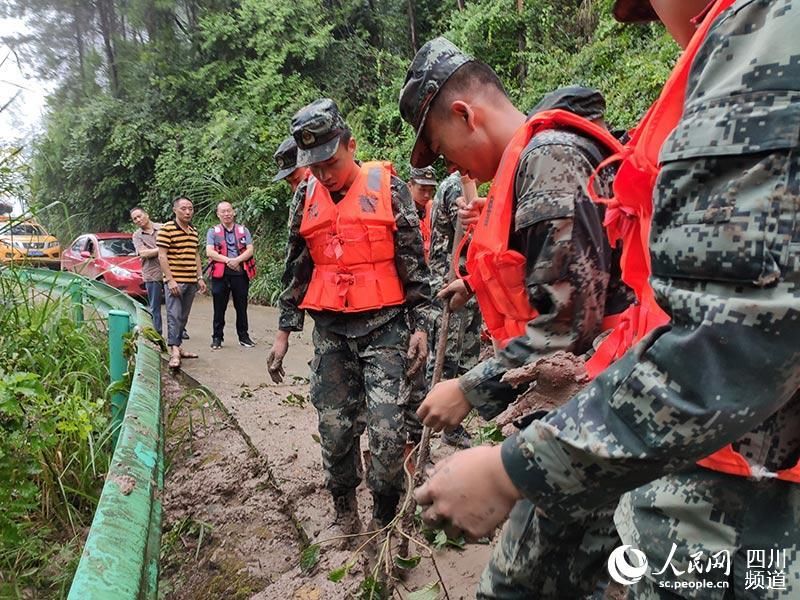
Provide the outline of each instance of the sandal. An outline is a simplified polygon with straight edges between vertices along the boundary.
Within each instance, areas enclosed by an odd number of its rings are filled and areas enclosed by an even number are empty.
[[[168,362],[168,366],[173,369],[179,369],[181,365],[181,358],[178,356],[172,356]]]
[[[189,359],[193,359],[198,358],[198,354],[190,352],[185,352],[181,349],[180,356],[182,358]]]

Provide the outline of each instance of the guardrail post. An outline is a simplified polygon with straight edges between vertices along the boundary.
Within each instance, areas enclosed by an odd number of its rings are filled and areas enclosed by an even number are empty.
[[[73,281],[69,286],[69,292],[73,306],[73,317],[76,324],[81,325],[84,321],[83,292],[81,284],[77,281]]]
[[[109,365],[111,384],[121,381],[127,372],[127,362],[123,353],[124,343],[123,336],[130,331],[130,315],[126,312],[119,310],[109,310],[108,316]],[[114,430],[113,441],[115,446],[126,408],[127,395],[116,391],[111,398],[112,425]]]

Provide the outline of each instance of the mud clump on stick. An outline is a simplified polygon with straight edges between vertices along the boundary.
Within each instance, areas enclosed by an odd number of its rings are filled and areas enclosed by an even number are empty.
[[[580,357],[568,352],[559,351],[519,368],[508,371],[501,380],[515,387],[527,386],[526,390],[502,413],[497,417],[496,422],[506,436],[516,433],[518,429],[514,422],[524,422],[527,416],[555,409],[568,401],[589,382],[584,360]]]

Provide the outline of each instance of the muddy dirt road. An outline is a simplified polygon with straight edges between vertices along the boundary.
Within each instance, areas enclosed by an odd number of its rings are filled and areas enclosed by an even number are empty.
[[[234,315],[230,307],[223,348],[215,351],[210,350],[211,302],[206,296],[197,298],[188,326],[191,337],[184,347],[201,355],[198,359],[184,361],[184,372],[216,394],[233,420],[221,415],[215,424],[199,429],[204,439],[173,472],[165,501],[167,528],[194,514],[197,521],[207,520],[206,547],[198,554],[197,573],[210,570],[215,578],[240,579],[242,583],[226,593],[226,597],[269,599],[332,599],[352,597],[365,574],[358,564],[339,584],[328,580],[328,573],[348,561],[348,554],[323,547],[319,565],[309,574],[300,571],[299,558],[304,536],[312,540],[328,523],[334,511],[328,493],[323,487],[320,452],[316,438],[316,412],[308,401],[308,364],[313,352],[310,340],[310,318],[305,332],[291,335],[289,353],[285,362],[286,383],[277,386],[268,379],[265,363],[277,321],[276,309],[254,306],[249,307],[250,333],[258,345],[251,349],[239,347],[232,322]],[[436,561],[451,599],[474,597],[475,584],[490,553],[489,545],[469,545],[463,550],[447,548],[436,552]],[[404,585],[413,591],[436,579],[431,561],[423,559],[419,566],[410,571]],[[358,492],[362,523],[368,523],[371,513],[371,497],[363,483]],[[434,461],[451,451],[434,439],[433,450]],[[196,586],[194,596],[176,590],[169,596],[198,598]],[[404,597],[408,594],[401,586],[394,597]],[[291,523],[292,514],[302,531]],[[274,486],[269,482],[269,472],[274,478]]]

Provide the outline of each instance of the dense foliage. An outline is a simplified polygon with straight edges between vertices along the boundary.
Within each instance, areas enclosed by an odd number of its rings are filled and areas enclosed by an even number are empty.
[[[85,533],[94,513],[110,458],[109,430],[106,403],[108,376],[104,334],[89,320],[81,327],[73,321],[71,303],[46,292],[32,298],[28,283],[20,278],[14,269],[0,269],[0,440],[0,598],[31,597],[65,597],[80,553]]]
[[[34,149],[31,182],[34,205],[42,207],[59,201],[68,207],[49,218],[63,238],[86,228],[113,229],[127,226],[127,210],[136,203],[144,204],[156,219],[168,218],[170,200],[176,193],[190,194],[207,220],[216,202],[227,197],[239,210],[239,218],[255,230],[263,274],[253,289],[265,300],[276,290],[289,194],[285,184],[272,184],[272,153],[288,131],[288,119],[302,104],[323,95],[336,99],[354,130],[362,157],[391,159],[403,176],[412,137],[397,112],[397,95],[415,46],[441,33],[496,68],[520,108],[531,107],[544,93],[562,84],[583,83],[603,89],[609,101],[609,121],[616,126],[631,126],[658,91],[678,51],[659,26],[621,27],[609,15],[610,0],[221,0],[1,0],[10,13],[27,15],[36,35],[15,41],[20,54],[29,56],[41,75],[61,82],[51,100],[45,132]]]

